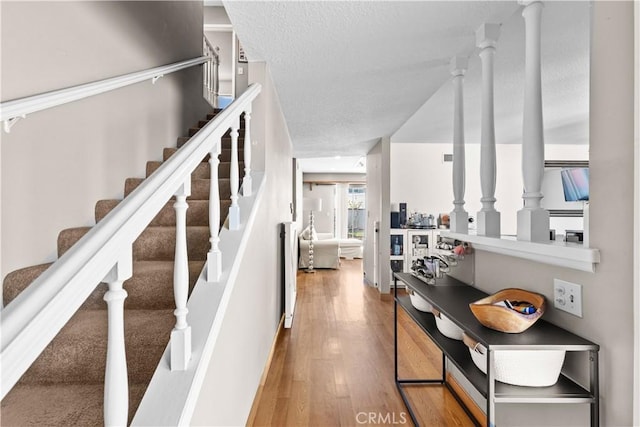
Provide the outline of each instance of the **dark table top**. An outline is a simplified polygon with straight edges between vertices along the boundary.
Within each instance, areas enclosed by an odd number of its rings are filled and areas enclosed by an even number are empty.
[[[599,350],[599,345],[574,334],[562,328],[540,319],[524,332],[513,334],[496,331],[482,325],[475,317],[470,309],[469,304],[487,296],[488,294],[474,287],[465,284],[449,276],[437,280],[437,286],[429,285],[409,273],[394,273],[395,277],[413,290],[461,328],[466,331],[468,335],[491,350],[506,349],[561,349],[570,351]]]

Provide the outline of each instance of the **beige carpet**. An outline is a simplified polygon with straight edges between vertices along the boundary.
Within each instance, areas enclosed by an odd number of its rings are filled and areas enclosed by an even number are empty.
[[[78,426],[103,425],[103,405],[107,334],[107,305],[102,299],[107,288],[105,284],[100,284],[80,309],[64,327],[1,403],[0,426]],[[129,295],[125,301],[125,335],[129,385],[129,422],[135,412],[169,339],[170,333],[175,323],[173,289],[173,264],[175,245],[175,213],[170,200],[133,244],[133,277],[123,284]],[[192,195],[188,198],[187,233],[191,291],[204,265],[209,247],[209,206],[210,167],[205,158],[192,175]],[[9,304],[23,290],[52,264],[43,264],[14,271],[6,276],[3,286],[5,304]],[[228,212],[230,192],[229,176],[231,153],[231,142],[228,132],[223,139],[219,170],[222,223]],[[59,257],[90,230],[89,226],[63,230],[59,233],[57,245]],[[166,148],[162,154],[165,161],[215,115],[211,114],[195,128],[189,128],[189,137],[178,137],[178,148]],[[96,223],[106,216],[120,201],[116,200],[100,200],[95,204]],[[124,193],[125,197],[144,180],[139,178],[128,178],[125,183]],[[239,138],[239,172],[243,175],[243,138]],[[162,163],[147,162],[147,176],[154,172]]]

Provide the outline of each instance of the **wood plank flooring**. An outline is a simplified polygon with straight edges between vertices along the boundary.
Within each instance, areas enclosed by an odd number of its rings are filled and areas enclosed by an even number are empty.
[[[298,273],[298,296],[293,327],[282,331],[276,343],[271,365],[264,384],[254,403],[250,426],[347,426],[370,425],[412,425],[411,420],[394,383],[393,315],[393,299],[381,300],[377,290],[363,284],[362,260],[343,261],[339,270],[319,270],[313,274]],[[406,378],[437,378],[441,376],[442,354],[438,349],[403,311],[399,308],[399,376]],[[442,385],[413,386],[407,389],[419,422],[423,426],[473,426],[472,422],[450,392]]]

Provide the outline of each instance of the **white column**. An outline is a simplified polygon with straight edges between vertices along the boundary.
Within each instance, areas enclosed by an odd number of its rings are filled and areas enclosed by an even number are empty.
[[[541,207],[541,200],[543,196],[541,189],[544,170],[544,145],[541,82],[541,15],[543,4],[539,1],[519,2],[525,6],[522,14],[525,20],[525,36],[526,40],[525,57],[524,127],[523,132],[522,161],[524,191],[523,198],[525,207],[517,213],[517,240],[541,242],[549,241],[549,213]]]
[[[188,297],[189,283],[189,277],[186,226],[186,211],[188,207],[186,199],[190,194],[191,186],[190,177],[175,193],[176,199],[174,206],[176,214],[176,231],[174,277],[174,295],[176,307],[175,311],[176,323],[171,335],[171,371],[186,370],[191,354],[191,328],[188,324],[187,319],[188,310],[186,306]]]
[[[458,233],[468,233],[468,214],[463,207],[465,203],[464,199],[465,187],[465,161],[464,130],[463,77],[468,65],[468,59],[465,57],[453,57],[450,64],[453,78],[454,94],[454,118],[453,141],[453,170],[452,174],[454,199],[454,209],[450,214],[450,231]]]
[[[103,297],[107,304],[108,324],[107,353],[105,375],[104,406],[104,426],[122,426],[127,424],[128,414],[128,382],[124,328],[124,301],[128,294],[123,288],[123,282],[132,276],[132,252],[130,247],[129,249],[107,275],[104,280],[108,285],[108,290]]]
[[[210,183],[209,212],[210,238],[211,248],[207,255],[207,282],[219,282],[222,270],[221,261],[221,252],[219,248],[220,214],[220,203],[218,175],[219,157],[221,149],[221,141],[219,138],[218,142],[211,151],[209,160],[210,168]]]
[[[247,197],[252,195],[252,181],[250,173],[251,173],[251,136],[250,132],[251,114],[251,104],[245,112],[244,117],[245,124],[244,145],[244,175],[242,187],[243,189],[243,196]]]
[[[229,210],[229,230],[238,230],[240,226],[240,213],[238,203],[239,177],[238,150],[238,140],[239,118],[237,118],[231,128],[231,163],[230,167],[231,203]]]
[[[495,131],[494,120],[494,73],[493,62],[496,43],[500,33],[500,24],[484,24],[476,31],[476,39],[477,45],[480,50],[479,55],[482,62],[482,94],[481,133],[480,176],[482,195],[481,201],[482,208],[477,214],[477,234],[492,237],[500,237],[500,213],[495,209],[496,163]]]

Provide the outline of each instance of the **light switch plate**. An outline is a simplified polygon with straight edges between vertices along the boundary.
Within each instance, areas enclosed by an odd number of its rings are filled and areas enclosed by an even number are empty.
[[[573,283],[558,279],[554,279],[554,307],[567,312],[576,316],[582,318],[582,286],[578,284]]]

